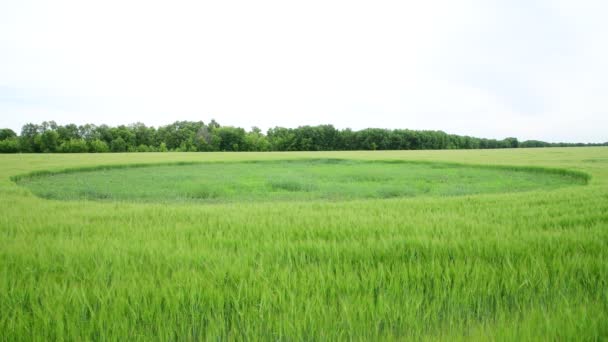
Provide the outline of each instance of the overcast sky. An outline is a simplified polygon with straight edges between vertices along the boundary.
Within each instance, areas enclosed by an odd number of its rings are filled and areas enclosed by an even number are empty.
[[[224,125],[271,127],[325,124],[358,129],[369,127],[430,129],[489,138],[515,137],[551,141],[608,142],[608,0],[530,0],[310,1],[170,1],[0,0],[0,127],[9,127],[18,132],[24,123],[50,120],[65,123],[127,124],[139,121],[156,126],[179,120],[216,120]]]

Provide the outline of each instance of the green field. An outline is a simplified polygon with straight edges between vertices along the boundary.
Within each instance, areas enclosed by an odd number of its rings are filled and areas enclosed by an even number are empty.
[[[210,203],[303,200],[340,200],[425,196],[452,196],[485,193],[513,192],[540,189],[549,189],[576,184],[586,184],[585,174],[570,172],[561,172],[553,169],[478,167],[441,163],[430,163],[395,161],[367,161],[339,159],[299,160],[239,162],[214,162],[187,164],[154,165],[145,167],[128,167],[124,165],[112,167],[79,168],[57,173],[35,173],[31,176],[18,179],[18,183],[28,188],[38,196],[51,199],[162,202],[205,202]]]
[[[175,153],[40,155],[0,155],[0,340],[401,340],[606,340],[608,336],[608,148],[581,148],[431,151],[256,153]]]

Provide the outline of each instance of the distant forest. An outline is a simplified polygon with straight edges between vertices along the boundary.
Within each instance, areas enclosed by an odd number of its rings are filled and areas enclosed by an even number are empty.
[[[332,125],[302,126],[295,128],[274,127],[264,133],[258,128],[254,127],[248,131],[242,128],[230,126],[222,126],[214,120],[205,125],[202,121],[179,121],[157,128],[138,123],[114,127],[89,124],[79,126],[74,124],[58,125],[53,121],[24,125],[19,135],[11,129],[0,129],[0,153],[43,153],[160,152],[255,151],[321,151],[344,150],[416,150],[439,149],[485,149],[508,148],[587,146],[608,146],[608,142],[600,144],[566,143],[549,143],[541,141],[531,140],[521,142],[512,137],[501,140],[480,138],[450,134],[441,131],[371,128],[355,131],[348,129],[336,129]]]

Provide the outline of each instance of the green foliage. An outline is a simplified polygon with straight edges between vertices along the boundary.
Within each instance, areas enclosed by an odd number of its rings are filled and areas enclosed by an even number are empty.
[[[508,137],[510,138],[505,138],[503,141],[504,147],[509,148],[515,148],[519,147],[519,143],[517,139],[518,138]]]
[[[23,125],[20,137],[20,151],[25,152],[41,152],[39,142],[36,141],[39,136],[41,132],[41,128],[37,125],[30,123]]]
[[[135,139],[135,143],[138,147],[138,152],[143,146],[152,147],[156,145],[155,139],[156,137],[156,129],[153,127],[148,127],[144,124],[139,122],[129,126],[129,129],[134,133]]]
[[[291,129],[279,127],[275,127],[268,130],[268,134],[267,135],[272,147],[272,150],[281,151],[293,151],[297,150],[296,143],[296,136]]]
[[[119,136],[119,137],[111,141],[110,148],[112,152],[126,152],[128,147],[126,142],[123,138]]]
[[[95,153],[100,153],[109,152],[110,150],[108,145],[105,141],[98,139],[94,139],[96,140],[93,140],[88,143],[89,147],[89,151]]]
[[[17,135],[13,130],[6,128],[4,129],[0,129],[0,141],[6,140],[7,139],[16,138],[17,136]]]
[[[19,141],[17,137],[10,137],[12,138],[8,138],[1,140],[0,141],[0,153],[16,153],[20,151],[20,145]]]
[[[106,125],[97,126],[90,124],[78,126],[71,124],[61,126],[52,121],[38,125],[29,123],[23,126],[19,141],[19,152],[35,153],[40,152],[62,152],[62,145],[69,146],[71,140],[83,140],[90,146],[93,141],[104,141],[111,152],[164,151],[197,152],[222,151],[313,151],[352,150],[425,150],[448,149],[491,149],[500,148],[587,146],[603,144],[583,144],[549,143],[538,141],[528,141],[521,143],[515,138],[508,138],[500,140],[451,135],[441,131],[418,131],[403,129],[387,129],[371,128],[355,131],[348,129],[338,130],[331,125],[303,126],[292,128],[275,127],[268,130],[265,135],[259,128],[254,127],[248,132],[238,127],[222,126],[213,119],[207,126],[203,122],[179,121],[158,128],[148,127],[142,123],[137,123],[126,126],[110,127]],[[2,137],[14,137],[14,132],[9,129],[0,130],[0,142]],[[166,148],[160,148],[162,143]]]
[[[142,144],[137,147],[136,152],[152,152],[151,148],[148,145]]]
[[[394,340],[603,341],[608,334],[608,147],[570,149],[337,152],[297,153],[219,153],[0,155],[0,340],[321,340]],[[122,176],[148,178],[161,170],[143,165],[153,163],[174,163],[149,186],[158,188],[165,181],[184,184],[191,175],[199,177],[183,190],[190,199],[179,202],[146,203],[112,199],[93,186],[101,177],[81,178],[81,199],[65,201],[40,199],[9,179],[32,172],[49,177],[79,176],[107,171],[109,187]],[[209,165],[218,180],[227,164],[226,178],[258,173],[260,182],[277,186],[277,192],[311,194],[324,189],[317,182],[311,189],[302,169],[323,171],[313,180],[379,184],[382,198],[360,198],[350,201],[318,199],[283,201],[244,200],[207,204],[230,195],[232,187],[195,187]],[[484,177],[491,182],[530,181],[536,185],[523,192],[505,192],[509,185],[493,193],[412,197],[386,183],[409,173],[415,178],[440,176],[431,185],[463,183],[462,192]],[[587,185],[545,187],[541,182],[569,175],[578,178],[563,169],[591,174]],[[186,168],[179,175],[175,162]],[[295,160],[290,167],[280,160]],[[68,168],[71,173],[54,174]]]
[[[213,133],[218,137],[218,149],[221,151],[239,151],[241,147],[246,147],[245,138],[245,129],[228,126],[222,126],[214,129]]]
[[[35,140],[37,145],[38,145],[41,152],[45,153],[49,153],[56,152],[58,148],[59,142],[59,135],[56,131],[52,130],[45,130],[41,135],[36,138],[39,138]]]
[[[169,125],[160,127],[157,132],[157,141],[165,143],[168,150],[172,150],[184,148],[185,150],[189,150],[190,146],[194,144],[195,139],[198,133],[204,125],[202,122],[178,121]]]
[[[259,151],[257,152],[270,151],[271,149],[271,145],[266,136],[262,134],[260,130],[256,127],[254,127],[251,132],[245,135],[244,140],[244,149],[242,150],[249,151]]]
[[[66,141],[64,141],[60,146],[59,145],[58,152],[65,153],[85,153],[89,151],[89,147],[84,139],[77,139],[71,138],[70,140]]]
[[[520,145],[520,147],[532,148],[535,147],[549,147],[549,144],[546,143],[541,141],[535,140],[529,140],[522,142]]]
[[[79,140],[80,138],[80,133],[77,126],[74,124],[67,124],[69,125],[61,126],[57,126],[56,131],[58,134],[58,139],[61,141],[68,142],[71,140]]]

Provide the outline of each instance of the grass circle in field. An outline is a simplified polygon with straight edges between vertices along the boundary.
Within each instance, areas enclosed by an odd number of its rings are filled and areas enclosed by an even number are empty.
[[[508,167],[489,167],[419,162],[317,159],[311,160],[188,163],[165,165],[103,167],[54,173],[44,173],[22,177],[16,181],[37,196],[50,199],[155,202],[197,202],[206,203],[279,201],[375,199],[424,196],[450,196],[552,189],[573,184],[586,184],[586,179],[581,175],[566,171]]]

